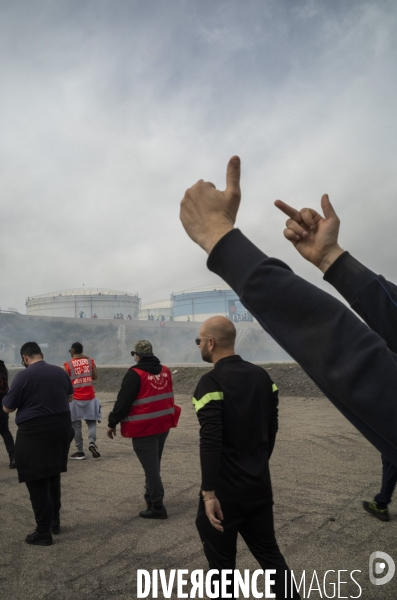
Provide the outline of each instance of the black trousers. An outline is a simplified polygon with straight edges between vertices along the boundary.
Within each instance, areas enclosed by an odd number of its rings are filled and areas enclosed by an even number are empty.
[[[392,463],[382,454],[382,479],[381,490],[374,498],[380,508],[387,508],[387,505],[391,502],[393,493],[395,489],[397,482],[397,467]]]
[[[148,505],[152,505],[156,508],[163,507],[164,490],[160,474],[161,459],[164,447],[169,431],[159,434],[135,438],[132,438],[132,442],[133,448],[145,472],[145,499]]]
[[[52,477],[25,482],[30,494],[30,498],[36,521],[37,529],[41,533],[50,532],[52,521],[59,522],[59,514],[61,506],[61,477],[59,473],[58,475]]]
[[[237,537],[239,532],[249,549],[263,570],[270,569],[277,569],[276,574],[272,574],[272,579],[276,581],[272,591],[276,594],[276,600],[288,598],[301,599],[294,585],[292,592],[290,587],[285,588],[285,574],[287,570],[287,582],[289,587],[291,579],[290,571],[280,551],[275,537],[272,504],[267,500],[259,499],[233,503],[221,502],[222,511],[224,516],[223,526],[225,532],[220,532],[211,525],[206,515],[204,501],[200,498],[196,524],[210,569],[236,569]],[[234,597],[232,584],[227,591]]]
[[[14,456],[14,440],[12,435],[9,429],[9,415],[3,411],[2,406],[0,400],[0,435],[2,436],[8,454],[10,458]]]

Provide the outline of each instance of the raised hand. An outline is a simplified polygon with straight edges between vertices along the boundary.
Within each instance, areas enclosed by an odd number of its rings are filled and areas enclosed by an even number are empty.
[[[330,202],[327,194],[324,194],[321,199],[321,206],[324,216],[322,216],[313,209],[305,208],[299,211],[280,200],[275,200],[275,206],[285,213],[289,218],[286,222],[286,228],[284,231],[285,238],[290,241],[304,258],[315,265],[324,273],[329,267],[343,251],[338,244],[338,237],[340,222]]]
[[[189,237],[209,253],[215,245],[228,231],[232,230],[235,222],[241,198],[240,183],[240,160],[238,156],[233,156],[228,163],[226,177],[226,191],[220,191],[215,188],[214,184],[200,180],[185,192],[184,198],[181,202],[180,219]]]

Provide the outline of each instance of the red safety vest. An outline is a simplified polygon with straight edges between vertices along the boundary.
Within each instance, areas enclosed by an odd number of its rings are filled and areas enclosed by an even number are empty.
[[[92,372],[95,365],[94,360],[87,357],[80,357],[78,358],[74,358],[64,364],[66,370],[71,378],[74,389],[74,394],[73,398],[77,400],[91,400],[95,398],[95,390],[92,384],[93,380],[92,376]]]
[[[171,374],[167,367],[163,366],[159,374],[152,374],[135,367],[132,367],[140,377],[141,381],[140,389],[138,394],[132,405],[127,417],[121,421],[121,436],[131,438],[149,436],[165,432],[177,425],[181,411],[180,407],[174,404],[174,398]]]

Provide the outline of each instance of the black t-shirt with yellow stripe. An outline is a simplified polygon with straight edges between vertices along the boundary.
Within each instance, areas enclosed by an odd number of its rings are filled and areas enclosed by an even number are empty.
[[[213,369],[201,378],[194,393],[193,404],[200,422],[200,456],[202,475],[202,489],[207,491],[215,490],[217,497],[221,500],[234,502],[245,499],[262,498],[272,499],[272,493],[268,461],[272,452],[278,427],[278,397],[277,388],[264,369],[243,360],[237,354],[218,360]]]

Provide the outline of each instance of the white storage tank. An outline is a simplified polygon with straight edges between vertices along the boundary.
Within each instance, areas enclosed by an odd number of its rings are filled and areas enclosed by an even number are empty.
[[[139,316],[140,320],[164,320],[169,321],[172,316],[172,309],[171,300],[167,300],[165,299],[143,305],[141,308]]]
[[[184,321],[201,322],[215,315],[221,315],[229,318],[233,320],[241,320],[236,317],[238,308],[236,304],[239,300],[237,294],[229,287],[225,284],[220,284],[216,285],[208,285],[173,293],[171,295],[173,316],[175,321]],[[252,320],[252,317],[247,313],[247,320]]]
[[[54,292],[28,298],[26,302],[27,314],[38,316],[58,317],[111,319],[115,318],[134,319],[139,319],[140,299],[138,294],[100,288],[81,288]]]

